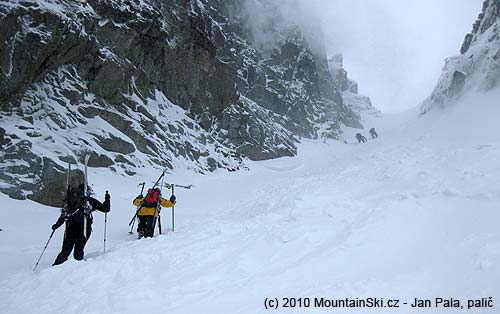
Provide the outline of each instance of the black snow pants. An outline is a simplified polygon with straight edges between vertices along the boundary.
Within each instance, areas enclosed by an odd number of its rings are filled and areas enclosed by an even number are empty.
[[[144,215],[146,216],[138,216],[138,220],[139,220],[137,231],[140,236],[149,237],[153,237],[154,233],[153,222],[154,224],[154,216],[148,216]]]
[[[61,251],[54,262],[53,266],[61,264],[65,262],[73,250],[73,255],[76,261],[82,260],[84,257],[84,248],[87,241],[84,232],[84,220],[80,221],[71,221],[67,222],[64,238]]]

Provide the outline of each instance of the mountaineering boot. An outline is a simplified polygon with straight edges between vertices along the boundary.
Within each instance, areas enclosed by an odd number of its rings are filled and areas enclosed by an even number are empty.
[[[142,230],[138,230],[138,239],[140,239],[144,237],[144,230],[140,229]]]

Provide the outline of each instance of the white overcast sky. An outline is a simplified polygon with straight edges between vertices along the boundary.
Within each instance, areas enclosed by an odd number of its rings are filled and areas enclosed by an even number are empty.
[[[458,54],[465,34],[469,32],[481,9],[483,0],[310,0],[322,17],[328,55],[340,52],[344,54],[344,65],[350,76],[360,84],[360,92],[371,97],[375,105],[384,112],[396,112],[417,106],[424,98],[430,94],[439,77],[445,58]]]

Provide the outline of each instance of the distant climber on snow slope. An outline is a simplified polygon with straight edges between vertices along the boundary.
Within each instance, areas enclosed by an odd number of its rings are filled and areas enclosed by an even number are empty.
[[[367,141],[366,137],[365,137],[361,134],[360,133],[356,133],[356,135],[355,136],[358,141],[358,143],[365,143]]]
[[[372,139],[374,139],[378,137],[378,133],[376,132],[375,128],[371,128],[369,131],[369,132],[372,137]]]

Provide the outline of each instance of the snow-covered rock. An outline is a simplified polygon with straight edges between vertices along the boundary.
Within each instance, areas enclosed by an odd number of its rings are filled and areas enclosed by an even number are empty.
[[[299,25],[276,19],[271,30],[277,38],[274,49],[268,54],[262,51],[254,33],[248,23],[248,14],[241,0],[172,0],[166,1],[154,0],[22,1],[0,1],[0,106],[2,114],[0,120],[0,182],[0,190],[20,200],[28,197],[45,204],[58,205],[64,186],[64,170],[66,163],[79,161],[87,151],[92,152],[91,167],[108,167],[120,175],[132,175],[145,167],[167,167],[180,166],[203,172],[221,168],[236,170],[244,167],[244,157],[256,160],[295,155],[295,136],[314,138],[320,136],[338,138],[343,125],[360,126],[359,118],[344,102],[329,73],[325,54],[314,47]]]
[[[369,97],[359,94],[358,89],[358,83],[348,77],[348,73],[345,69],[343,63],[343,54],[338,54],[328,58],[329,68],[334,82],[341,92],[343,102],[355,112],[362,117],[366,115],[378,117],[382,115],[378,109],[374,107]]]
[[[441,76],[432,94],[421,105],[421,113],[425,113],[436,107],[444,108],[449,104],[454,102],[463,95],[469,92],[485,92],[500,87],[500,0],[484,0],[482,11],[473,26],[472,32],[466,35],[464,42],[461,48],[461,55],[453,57],[447,59]]]

